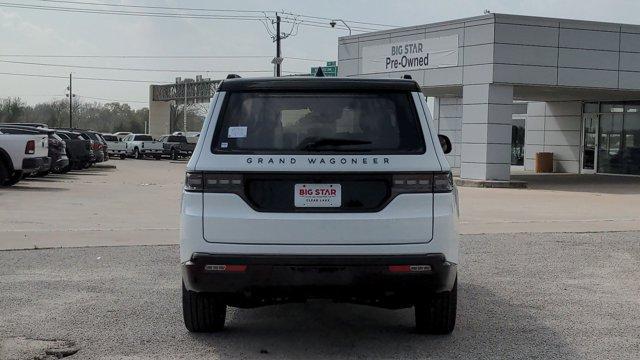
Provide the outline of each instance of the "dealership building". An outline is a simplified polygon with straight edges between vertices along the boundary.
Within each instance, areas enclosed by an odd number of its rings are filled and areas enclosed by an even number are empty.
[[[533,171],[537,152],[552,152],[554,172],[640,175],[640,26],[632,25],[498,14],[488,14],[483,16],[342,37],[339,39],[338,62],[339,76],[377,78],[398,78],[408,75],[419,83],[427,97],[433,97],[434,122],[440,134],[448,135],[453,144],[453,151],[447,156],[450,164],[462,179],[485,181],[508,181],[514,165]]]

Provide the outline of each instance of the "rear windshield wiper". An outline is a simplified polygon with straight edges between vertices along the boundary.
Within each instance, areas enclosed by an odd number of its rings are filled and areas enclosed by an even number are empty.
[[[320,138],[312,137],[304,140],[298,145],[297,150],[310,150],[328,146],[337,146],[358,145],[362,145],[371,144],[371,141],[358,139],[352,139],[330,138]]]

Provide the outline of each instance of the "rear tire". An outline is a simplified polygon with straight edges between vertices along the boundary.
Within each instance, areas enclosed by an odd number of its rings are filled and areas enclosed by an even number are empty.
[[[123,160],[127,159],[126,158],[126,156],[127,155],[124,154],[120,155],[120,159]]]
[[[34,176],[35,177],[42,177],[46,176],[50,174],[50,170],[46,170],[48,171],[37,172]]]
[[[416,332],[426,334],[449,334],[454,330],[455,326],[457,302],[457,278],[451,291],[435,294],[431,297],[423,300],[420,304],[415,304],[415,312]]]
[[[7,167],[1,159],[0,161],[0,187],[8,185],[7,183],[9,179],[9,171]]]
[[[218,332],[223,330],[226,317],[226,306],[215,294],[194,292],[186,289],[183,282],[182,287],[182,301],[184,324],[188,331],[193,332]]]
[[[10,186],[14,185],[23,179],[23,175],[22,171],[15,171],[13,174],[9,175],[9,177],[7,181],[6,179],[4,186]]]

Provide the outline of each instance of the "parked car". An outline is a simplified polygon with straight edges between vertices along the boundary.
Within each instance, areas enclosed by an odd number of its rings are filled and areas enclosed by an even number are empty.
[[[69,160],[66,154],[66,145],[62,139],[56,134],[54,130],[24,123],[28,125],[10,125],[0,124],[0,129],[5,129],[4,133],[23,134],[45,134],[48,138],[48,155],[51,159],[50,169],[41,171],[33,175],[36,176],[46,176],[49,172],[62,173],[68,171]]]
[[[1,123],[4,125],[9,125],[24,126],[42,128],[48,128],[48,125],[44,123],[23,122],[22,122],[17,122],[13,123]]]
[[[163,144],[153,139],[151,135],[145,134],[131,134],[126,136],[122,141],[126,143],[127,151],[127,155],[140,160],[146,156],[151,156],[157,159],[161,158],[164,149]]]
[[[51,159],[47,156],[48,152],[48,139],[47,135],[40,134],[18,133],[14,134],[5,132],[10,130],[6,129],[0,129],[0,186],[9,186],[16,183],[25,176],[42,171],[45,171],[50,168]]]
[[[116,136],[116,137],[121,140],[125,137],[133,133],[129,132],[117,132],[112,135]]]
[[[124,142],[114,134],[101,134],[107,145],[107,149],[109,156],[116,156],[122,158],[120,159],[125,159],[127,155],[126,152],[126,143]]]
[[[69,159],[69,168],[72,169],[78,170],[89,167],[95,160],[93,152],[91,148],[91,141],[86,138],[81,134],[76,132],[63,130],[56,130],[56,134],[65,142],[67,155]]]
[[[109,151],[107,148],[107,141],[101,136],[103,135],[99,133],[94,131],[87,130],[87,131],[82,132],[91,138],[94,142],[94,146],[96,146],[96,148],[102,152],[102,161],[98,162],[109,161]]]
[[[163,155],[168,155],[171,159],[176,160],[182,157],[190,157],[195,149],[195,143],[189,143],[186,137],[181,135],[163,135],[157,140],[163,144]]]
[[[91,140],[91,148],[95,156],[95,163],[99,163],[101,162],[108,161],[108,155],[106,147],[107,145],[103,138],[101,137],[99,133],[93,131],[83,130],[78,130],[81,134]]]
[[[416,81],[396,79],[290,78],[223,80],[213,98],[196,151],[188,163],[181,208],[180,257],[182,273],[182,301],[184,324],[190,332],[221,331],[224,326],[227,306],[246,308],[324,297],[339,302],[353,302],[394,309],[413,307],[417,332],[447,335],[455,327],[457,295],[458,236],[456,232],[458,211],[457,193],[445,154],[451,151],[451,142],[445,136],[438,136],[421,89]]]

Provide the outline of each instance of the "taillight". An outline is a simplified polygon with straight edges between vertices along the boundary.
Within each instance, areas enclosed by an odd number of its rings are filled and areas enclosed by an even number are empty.
[[[446,173],[426,173],[404,174],[398,174],[393,176],[393,190],[398,193],[436,193],[451,192],[453,188],[453,178],[450,172]]]
[[[35,140],[28,140],[25,147],[25,154],[34,154],[36,145],[35,144]]]
[[[185,184],[184,189],[187,191],[192,191],[196,192],[199,191],[203,191],[204,188],[203,183],[203,173],[192,172],[188,172],[186,173]]]
[[[187,172],[185,182],[185,190],[190,191],[201,191],[223,193],[240,193],[243,189],[243,177],[241,174],[227,173],[213,173],[191,172]]]

